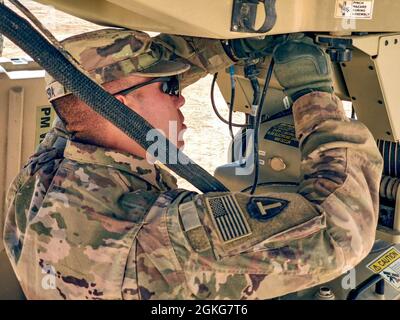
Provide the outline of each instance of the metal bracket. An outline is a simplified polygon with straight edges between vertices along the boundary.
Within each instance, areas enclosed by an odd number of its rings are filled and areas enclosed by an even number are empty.
[[[231,27],[231,32],[258,33],[265,33],[270,31],[275,25],[277,19],[276,8],[275,6],[276,0],[234,0]],[[265,20],[262,26],[257,30],[255,29],[255,25],[257,14],[257,9],[259,2],[263,3],[265,11]]]
[[[353,42],[351,38],[338,38],[327,36],[317,36],[317,42],[328,46],[327,52],[333,62],[348,62],[352,60],[352,52]]]
[[[368,290],[368,289],[374,285],[376,286],[375,288],[375,292],[380,295],[384,295],[384,281],[385,281],[380,274],[375,274],[370,277],[357,286],[356,288],[350,291],[347,297],[347,300],[357,300],[361,294]]]

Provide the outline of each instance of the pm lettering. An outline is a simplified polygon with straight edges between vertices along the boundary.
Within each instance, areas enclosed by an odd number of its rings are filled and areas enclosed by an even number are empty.
[[[40,126],[41,130],[43,128],[49,128],[51,124],[51,107],[45,107],[41,109]]]
[[[51,127],[54,118],[54,114],[53,109],[51,106],[47,105],[48,106],[38,106],[37,110],[36,121],[36,133],[35,144],[36,146],[43,141],[46,135],[49,131]]]

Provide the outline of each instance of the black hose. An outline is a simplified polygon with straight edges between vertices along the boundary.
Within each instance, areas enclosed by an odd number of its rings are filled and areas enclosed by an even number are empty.
[[[219,112],[216,106],[214,94],[216,81],[218,76],[218,73],[215,73],[212,81],[211,88],[211,92],[210,94],[211,98],[211,102],[214,112],[219,119],[224,123],[228,125],[230,125],[229,124],[228,120],[224,119],[220,113]],[[240,124],[232,123],[230,124],[234,127],[246,128],[249,126],[246,124]]]
[[[292,182],[265,182],[261,183],[259,183],[257,184],[258,188],[260,186],[288,186],[295,187],[299,185],[298,183]],[[253,186],[249,186],[239,191],[242,192],[248,192],[252,187]]]
[[[279,112],[274,114],[270,116],[262,117],[261,122],[262,123],[263,123],[274,120],[291,115],[292,113],[292,109],[290,106],[290,108]]]
[[[253,90],[253,103],[251,103],[255,106],[258,106],[260,97],[260,87],[257,78],[251,78],[250,80]]]
[[[151,146],[151,142],[146,141],[146,135],[149,131],[154,129],[147,121],[123,104],[75,67],[72,63],[25,20],[4,5],[0,3],[0,32],[16,44],[42,66],[47,72],[81,100],[87,104],[96,112],[108,120],[137,142],[146,150]],[[202,168],[196,164],[167,139],[166,145],[159,148],[159,154],[167,156],[166,166],[191,183],[202,192],[221,191],[229,191],[226,187]],[[170,154],[176,155],[175,163],[170,163]]]
[[[356,115],[355,111],[354,106],[352,106],[351,117],[351,119],[356,119]]]
[[[235,155],[234,157],[235,151],[235,145],[234,140],[235,138],[233,133],[232,122],[234,106],[235,99],[235,95],[236,87],[235,89],[236,84],[234,76],[234,68],[232,65],[229,69],[230,76],[231,80],[231,96],[229,108],[229,120],[228,118],[229,126],[229,130],[231,137],[232,141],[231,156],[231,162],[235,162]]]
[[[258,147],[259,141],[258,141],[261,119],[262,111],[265,99],[268,89],[274,67],[274,60],[272,57],[267,73],[260,102],[258,106],[256,115],[255,119],[254,132],[254,147],[253,151],[254,153],[254,164],[255,168],[253,185],[251,189],[250,194],[254,194],[258,184],[259,168],[259,152]]]

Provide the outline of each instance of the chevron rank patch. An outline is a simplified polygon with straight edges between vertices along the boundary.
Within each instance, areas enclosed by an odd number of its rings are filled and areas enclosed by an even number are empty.
[[[276,216],[286,208],[289,203],[287,200],[268,197],[252,197],[247,206],[247,210],[251,217],[251,218],[255,219],[259,221],[266,221]]]
[[[225,196],[210,197],[205,199],[210,213],[211,213],[212,219],[218,231],[220,238],[224,242],[230,242],[242,238],[251,234],[251,229],[243,213],[234,196],[230,195],[223,195]]]

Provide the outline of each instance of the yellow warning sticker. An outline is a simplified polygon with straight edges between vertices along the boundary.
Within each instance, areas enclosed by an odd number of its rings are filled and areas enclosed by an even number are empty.
[[[400,252],[395,248],[391,248],[391,249],[387,251],[376,259],[371,263],[367,267],[375,273],[379,273],[381,272],[390,266],[398,260],[400,259]]]
[[[38,108],[37,106],[36,117],[36,124],[35,147],[37,147],[39,143],[41,143],[43,140],[45,136],[49,131],[51,127],[55,117],[55,112],[52,106],[39,106]]]

